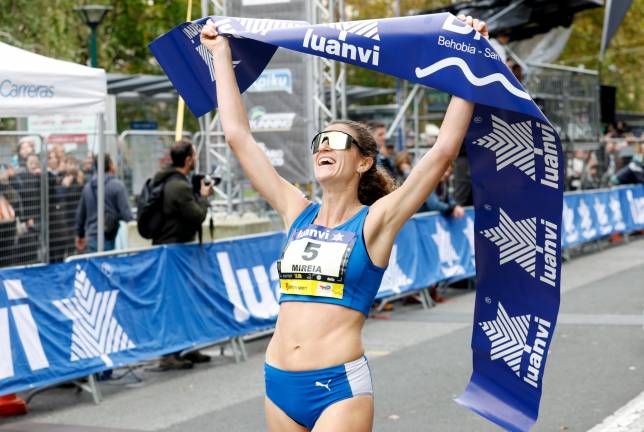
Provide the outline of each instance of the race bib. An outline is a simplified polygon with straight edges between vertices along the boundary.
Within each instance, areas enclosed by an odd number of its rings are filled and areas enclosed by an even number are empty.
[[[281,293],[288,294],[327,297],[339,299],[343,298],[344,280],[348,261],[356,240],[356,233],[349,231],[333,230],[310,224],[307,228],[295,231],[291,237],[278,264]]]

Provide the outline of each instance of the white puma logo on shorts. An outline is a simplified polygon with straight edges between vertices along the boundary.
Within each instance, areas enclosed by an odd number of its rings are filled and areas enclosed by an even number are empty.
[[[321,382],[317,381],[315,382],[315,386],[319,387],[323,387],[327,389],[329,391],[331,391],[329,385],[331,381],[331,379],[329,379],[326,384],[322,384]]]

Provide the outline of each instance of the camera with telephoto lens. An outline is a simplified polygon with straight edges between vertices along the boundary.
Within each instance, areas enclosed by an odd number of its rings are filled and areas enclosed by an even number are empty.
[[[200,195],[201,185],[201,181],[203,180],[205,186],[211,186],[209,187],[215,186],[221,182],[221,178],[210,174],[194,174],[192,177],[192,181],[193,191],[196,195]]]

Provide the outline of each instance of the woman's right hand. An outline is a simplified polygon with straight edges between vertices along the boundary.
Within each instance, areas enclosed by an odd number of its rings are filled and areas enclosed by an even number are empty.
[[[218,32],[215,24],[210,18],[202,29],[200,36],[200,42],[213,54],[230,54],[230,48],[228,38],[218,34]]]

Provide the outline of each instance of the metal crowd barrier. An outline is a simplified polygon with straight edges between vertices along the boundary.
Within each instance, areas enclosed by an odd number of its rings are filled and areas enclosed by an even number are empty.
[[[274,328],[267,328],[261,331],[249,333],[244,335],[210,342],[206,344],[193,346],[183,352],[187,352],[200,349],[210,346],[222,346],[222,350],[225,345],[229,345],[236,363],[247,359],[247,352],[244,342],[269,335],[273,332]],[[398,299],[414,294],[420,294],[421,304],[423,308],[429,308],[434,304],[429,295],[429,287],[425,287],[414,290],[411,290],[381,299],[376,307],[377,312],[381,310],[386,304]],[[70,262],[82,259],[103,257],[110,256],[122,256],[120,257],[135,255],[156,248],[156,246],[142,248],[118,250],[94,253],[72,256],[65,259],[65,262]],[[100,403],[102,397],[100,388],[94,376],[88,376],[86,382],[82,382],[78,380],[74,381],[74,384],[83,391],[90,393],[95,403]],[[583,246],[587,244],[603,240],[605,236],[598,239],[588,241],[573,247]],[[42,388],[30,393],[29,399],[47,388]],[[582,194],[585,192],[574,192],[566,195]],[[628,233],[622,232],[628,242]],[[421,216],[426,216],[432,213],[425,213]],[[29,266],[21,266],[17,268],[25,268]],[[247,238],[253,236],[244,236],[242,238]],[[231,239],[225,239],[228,243]]]
[[[248,359],[247,353],[242,336],[225,339],[217,340],[206,344],[196,345],[182,351],[180,355],[199,350],[215,346],[221,346],[221,353],[223,356],[225,344],[228,344],[232,352],[233,357],[236,364],[240,362]],[[76,255],[68,257],[64,262],[70,262],[83,259],[103,257],[121,257],[134,255],[159,247],[157,246],[149,246],[149,247],[107,251]],[[91,394],[95,404],[99,404],[102,400],[102,394],[95,376],[92,375],[85,377],[86,383],[81,380],[74,380],[72,383],[78,387],[81,391],[85,391]],[[28,395],[27,402],[34,396],[48,388],[36,389]],[[126,366],[132,373],[136,364]],[[143,382],[143,378],[137,376],[138,380]]]

